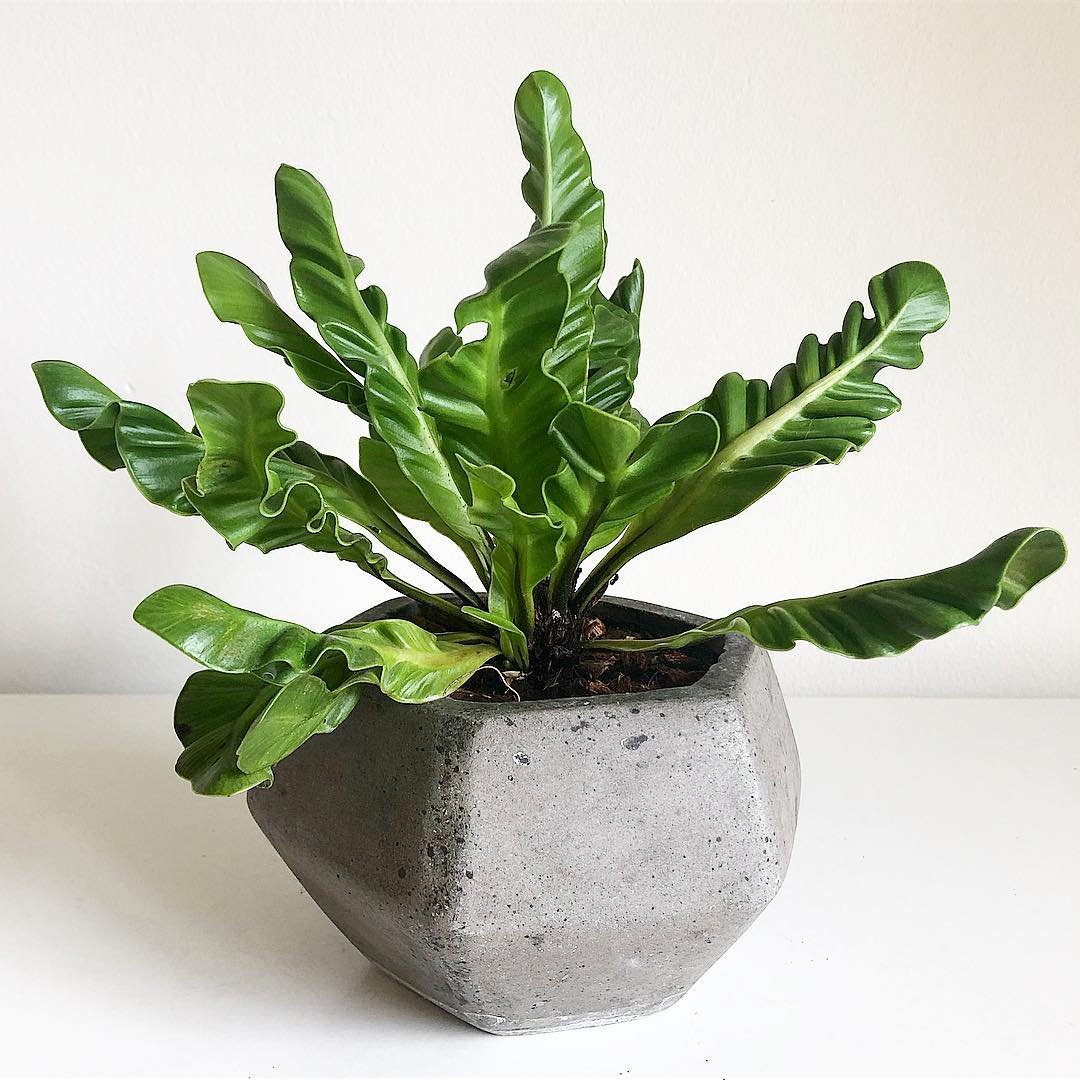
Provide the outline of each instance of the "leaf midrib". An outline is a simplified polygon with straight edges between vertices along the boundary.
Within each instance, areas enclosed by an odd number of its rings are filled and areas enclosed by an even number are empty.
[[[542,216],[541,225],[546,226],[552,224],[552,209],[554,185],[553,180],[553,159],[551,149],[551,129],[550,114],[546,92],[544,113],[545,121],[543,129],[543,151],[544,165],[542,195]]]
[[[771,437],[789,421],[797,416],[808,403],[826,392],[843,379],[855,368],[868,361],[888,337],[907,306],[906,303],[887,324],[883,324],[879,331],[865,347],[838,365],[834,370],[812,384],[785,404],[758,423],[748,428],[724,447],[718,450],[714,457],[691,481],[707,472],[714,475],[724,471],[729,464],[749,454],[746,449]]]
[[[877,334],[861,349],[827,375],[815,382],[760,422],[748,428],[724,447],[699,471],[676,485],[670,495],[650,508],[641,528],[631,528],[593,571],[590,582],[606,567],[617,560],[620,553],[635,549],[643,537],[647,537],[657,521],[665,517],[672,499],[692,500],[700,485],[712,482],[742,456],[748,456],[747,449],[771,436],[813,400],[849,375],[853,369],[868,361],[890,335],[912,302],[910,297],[904,304],[900,305],[889,320],[881,323]]]
[[[456,483],[434,430],[434,421],[422,409],[419,395],[408,375],[402,362],[388,341],[381,325],[372,315],[355,286],[351,291],[353,306],[359,318],[369,330],[370,334],[385,362],[392,367],[395,379],[406,391],[415,407],[422,439],[428,449],[433,463],[444,481],[444,487],[455,494],[461,509],[461,521],[468,523],[467,504]],[[461,536],[471,544],[483,539],[479,533],[460,532]],[[458,531],[453,522],[446,522],[454,531]]]

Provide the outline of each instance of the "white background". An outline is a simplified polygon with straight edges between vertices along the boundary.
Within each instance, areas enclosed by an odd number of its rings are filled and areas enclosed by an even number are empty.
[[[860,456],[795,476],[738,520],[649,555],[625,575],[618,592],[718,616],[740,606],[948,565],[1016,526],[1048,523],[1080,537],[1076,474],[1080,391],[1080,145],[1076,110],[1080,5],[528,6],[17,5],[0,10],[0,236],[2,240],[4,500],[0,690],[175,691],[190,665],[129,621],[137,600],[167,582],[197,583],[235,603],[321,627],[385,597],[385,589],[327,555],[233,553],[198,520],[178,519],[141,501],[123,476],[105,473],[44,413],[29,370],[32,359],[71,359],[121,392],[185,418],[184,387],[198,377],[271,379],[290,394],[285,420],[320,447],[352,458],[358,428],[348,412],[302,388],[280,362],[213,318],[200,293],[192,255],[214,247],[246,260],[287,299],[287,259],[274,231],[273,172],[282,160],[314,170],[331,192],[348,249],[362,255],[417,349],[481,281],[482,266],[528,230],[511,98],[529,69],[549,66],[566,80],[609,207],[609,285],[640,255],[647,273],[640,407],[652,417],[700,397],[725,370],[766,377],[791,358],[804,332],[831,333],[872,274],[911,257],[935,262],[948,281],[955,313],[918,372],[888,375],[905,404]],[[1074,563],[1011,612],[885,664],[844,661],[807,650],[777,658],[789,694],[1080,695],[1080,576]]]

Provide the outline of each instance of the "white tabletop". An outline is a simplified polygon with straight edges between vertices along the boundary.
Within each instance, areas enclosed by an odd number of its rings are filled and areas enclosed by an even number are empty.
[[[730,953],[673,1009],[632,1023],[581,1031],[503,1039],[476,1032],[389,980],[352,948],[310,902],[248,817],[243,799],[199,799],[172,776],[171,700],[160,697],[0,696],[0,1073],[7,1075],[429,1076],[879,1074],[1060,1074],[1080,1071],[1080,701],[797,700],[790,707],[804,765],[802,812],[791,870],[780,895]]]

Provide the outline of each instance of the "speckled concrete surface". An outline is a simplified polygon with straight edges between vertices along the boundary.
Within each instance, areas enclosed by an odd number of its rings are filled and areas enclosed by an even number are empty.
[[[800,780],[798,754],[769,656],[740,636],[730,636],[706,675],[693,686],[641,694],[500,705],[448,700],[415,707],[392,703],[371,689],[351,718],[332,734],[314,738],[277,768],[275,784],[248,794],[252,815],[316,903],[366,956],[409,987],[480,1029],[507,1034],[609,1023],[653,1012],[672,1004],[725,952],[775,895],[786,871],[795,830]],[[655,634],[694,623],[693,615],[618,600],[624,618]],[[402,614],[408,605],[394,600],[366,614],[370,619]]]

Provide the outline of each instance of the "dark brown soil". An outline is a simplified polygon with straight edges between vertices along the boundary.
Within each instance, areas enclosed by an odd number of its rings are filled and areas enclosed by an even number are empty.
[[[581,650],[545,666],[545,671],[531,671],[517,677],[492,667],[482,668],[460,689],[452,695],[455,699],[483,702],[498,702],[522,700],[546,700],[570,697],[616,694],[630,694],[693,684],[705,674],[715,657],[703,649],[688,650],[624,652],[605,650]],[[605,627],[599,619],[591,619],[586,631],[586,637],[631,638],[641,636],[616,626]]]

